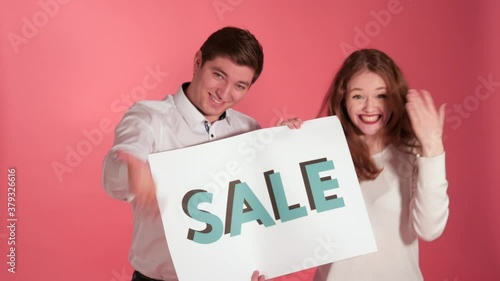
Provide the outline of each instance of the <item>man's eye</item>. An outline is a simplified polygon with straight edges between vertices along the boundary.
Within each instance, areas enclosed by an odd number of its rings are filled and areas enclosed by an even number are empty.
[[[242,90],[242,91],[246,89],[246,86],[240,85],[238,85],[236,86],[238,90]]]

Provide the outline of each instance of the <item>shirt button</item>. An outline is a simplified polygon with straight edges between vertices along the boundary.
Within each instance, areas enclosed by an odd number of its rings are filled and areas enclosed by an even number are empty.
[[[211,137],[214,138],[214,136],[215,135],[211,134]]]

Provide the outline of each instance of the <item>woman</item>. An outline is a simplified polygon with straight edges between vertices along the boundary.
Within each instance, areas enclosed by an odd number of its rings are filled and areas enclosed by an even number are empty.
[[[429,93],[425,91],[409,90],[401,71],[391,58],[381,51],[370,49],[364,49],[352,53],[345,61],[336,75],[328,91],[323,107],[328,109],[328,115],[335,115],[339,118],[344,130],[357,174],[378,248],[377,252],[340,261],[319,267],[315,275],[314,281],[375,280],[393,280],[402,281],[423,280],[418,261],[418,238],[430,241],[440,236],[444,229],[447,221],[449,200],[446,191],[448,185],[445,172],[445,156],[442,138],[445,110],[444,104],[437,110]]]

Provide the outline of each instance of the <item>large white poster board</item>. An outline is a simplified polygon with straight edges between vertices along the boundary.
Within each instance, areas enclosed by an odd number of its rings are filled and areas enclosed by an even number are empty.
[[[268,128],[217,141],[186,148],[153,154],[149,156],[152,174],[157,186],[157,196],[165,232],[176,270],[180,281],[218,280],[249,280],[253,271],[257,270],[271,278],[343,259],[376,251],[376,245],[346,141],[340,123],[336,117],[327,117],[304,122],[301,129],[292,130],[286,127]]]

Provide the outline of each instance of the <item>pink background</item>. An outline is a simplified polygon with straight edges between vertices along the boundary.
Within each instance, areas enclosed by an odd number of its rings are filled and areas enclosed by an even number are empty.
[[[428,0],[324,1],[246,0],[172,1],[25,0],[5,2],[1,10],[0,103],[1,145],[0,172],[0,280],[83,280],[120,281],[130,280],[131,268],[127,258],[131,239],[132,221],[130,205],[107,197],[101,186],[101,166],[103,158],[113,141],[113,129],[131,102],[142,99],[160,99],[176,90],[182,82],[190,79],[192,60],[195,52],[210,33],[226,25],[234,25],[250,29],[260,39],[265,51],[264,72],[247,97],[237,108],[253,116],[265,127],[271,126],[279,117],[299,116],[305,119],[314,118],[330,81],[345,56],[341,46],[380,48],[394,58],[404,71],[411,87],[429,89],[438,104],[447,103],[446,142],[450,203],[450,219],[444,234],[432,243],[421,242],[421,265],[426,281],[500,280],[500,222],[498,149],[499,133],[498,111],[500,88],[499,50],[500,4],[494,0],[470,1]],[[7,224],[7,170],[16,167],[16,274],[8,273]],[[142,79],[149,79],[148,67],[165,73],[156,79],[155,87],[141,93]],[[277,280],[311,280],[313,270],[306,270]],[[53,165],[66,168],[64,173],[55,174]],[[487,87],[480,85],[486,78],[495,82]]]

